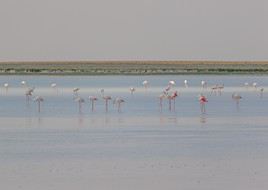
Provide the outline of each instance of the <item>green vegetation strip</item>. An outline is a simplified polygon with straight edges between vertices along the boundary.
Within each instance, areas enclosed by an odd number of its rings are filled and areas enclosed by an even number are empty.
[[[129,75],[127,74],[134,75],[173,74],[268,74],[268,62],[205,62],[169,61],[128,61],[124,62],[122,61],[118,62],[115,61],[111,62],[10,62],[0,63],[0,74],[6,75],[11,74],[26,74],[62,75]]]

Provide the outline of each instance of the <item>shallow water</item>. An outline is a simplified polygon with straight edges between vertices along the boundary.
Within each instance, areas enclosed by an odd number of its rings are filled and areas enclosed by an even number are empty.
[[[156,176],[155,170],[163,174],[161,178],[163,183],[172,184],[170,189],[177,189],[178,181],[177,177],[188,171],[180,183],[187,189],[196,188],[191,181],[204,181],[206,185],[197,184],[199,189],[205,189],[219,187],[210,183],[210,174],[214,172],[219,183],[227,183],[227,179],[221,178],[222,175],[226,176],[235,170],[238,176],[231,177],[252,182],[249,186],[243,185],[250,188],[264,189],[268,187],[266,182],[249,181],[252,177],[245,172],[253,172],[255,177],[268,176],[268,169],[260,167],[261,160],[268,160],[268,119],[267,115],[268,99],[266,92],[268,81],[268,76],[215,76],[211,75],[189,76],[171,76],[0,76],[1,83],[8,82],[10,86],[7,91],[2,86],[0,100],[0,169],[6,171],[7,176],[1,176],[0,181],[9,189],[34,189],[41,179],[46,178],[63,176],[66,185],[52,183],[54,187],[67,189],[77,182],[69,180],[75,175],[80,176],[85,175],[92,179],[99,180],[103,177],[108,178],[107,183],[124,183],[116,178],[129,175],[132,180],[142,176],[149,181],[142,183],[139,189],[158,188],[151,185],[149,176]],[[175,110],[169,111],[168,102],[164,101],[162,111],[160,110],[158,96],[167,85],[169,80],[175,80],[177,84],[172,90],[178,90],[180,94],[176,101]],[[27,102],[25,96],[25,89],[19,83],[23,80],[27,81],[29,86],[36,86],[35,95],[42,95],[45,100],[41,105],[41,112],[38,114],[36,102],[31,101]],[[101,88],[105,89],[105,94],[115,97],[121,97],[126,100],[119,113],[110,101],[109,112],[105,112],[104,102],[100,97]],[[78,110],[78,104],[74,102],[72,90],[75,86],[80,88],[79,95],[87,100],[82,109],[82,114]],[[205,94],[209,101],[206,106],[206,114],[201,114],[197,96],[201,93]],[[221,95],[210,95],[210,86],[223,83],[225,87]],[[91,111],[88,96],[94,95],[99,97],[94,112]],[[25,176],[35,179],[28,184],[24,181],[14,182],[6,180],[11,177],[15,179]],[[231,97],[233,92],[238,92],[243,97],[238,108]],[[258,89],[244,87],[244,82],[258,82]],[[195,172],[201,163],[208,166],[209,170],[200,170],[200,176],[196,176]],[[115,185],[111,189],[123,189],[135,181],[130,181],[121,186]],[[208,82],[208,89],[202,89],[200,83],[201,79]],[[149,80],[149,86],[147,90],[141,85],[144,80]],[[94,188],[106,189],[101,182],[95,184]],[[136,88],[136,92],[132,96],[128,90],[131,86]],[[51,82],[56,82],[58,87],[54,90],[50,86]],[[189,87],[185,88],[183,84],[184,79],[188,80]],[[265,90],[261,99],[259,90],[262,86]],[[82,186],[87,184],[86,180],[78,179]],[[45,183],[38,188],[51,189]],[[103,172],[98,179],[93,172]],[[73,171],[68,170],[69,165],[73,165]],[[84,170],[94,167],[93,171]],[[36,175],[36,171],[45,175]],[[190,165],[187,170],[184,165]],[[259,188],[260,182],[264,188]],[[220,160],[225,164],[218,164]],[[59,172],[53,173],[56,168]],[[160,184],[159,189],[164,189]],[[110,176],[111,171],[115,172]]]

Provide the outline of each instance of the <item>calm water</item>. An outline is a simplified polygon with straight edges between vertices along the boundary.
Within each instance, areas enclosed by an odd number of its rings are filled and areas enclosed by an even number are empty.
[[[69,156],[96,157],[101,153],[108,156],[133,157],[148,157],[155,156],[162,157],[180,155],[195,155],[204,156],[208,154],[212,156],[224,155],[226,152],[233,153],[249,154],[258,152],[267,153],[268,137],[267,125],[268,97],[265,90],[262,99],[259,91],[252,88],[247,89],[243,86],[245,82],[252,83],[257,82],[260,87],[268,88],[268,76],[213,76],[209,75],[191,76],[174,76],[169,76],[0,76],[1,83],[8,82],[10,86],[7,92],[2,86],[0,100],[0,137],[1,159],[29,158],[33,159],[47,156],[60,157],[62,151]],[[126,101],[122,106],[122,110],[119,114],[110,101],[108,114],[106,113],[103,100],[99,99],[96,103],[95,111],[91,113],[88,95],[100,96],[100,91],[103,87],[105,93],[114,97],[120,96]],[[178,84],[173,88],[181,92],[176,101],[176,110],[168,111],[168,101],[164,100],[162,113],[159,109],[159,101],[158,97],[167,84],[169,80],[175,80]],[[25,90],[19,83],[23,80],[27,81],[28,85],[36,87],[35,95],[42,95],[45,100],[42,104],[41,113],[37,113],[37,106],[35,102],[26,103],[25,96]],[[200,84],[201,79],[207,81],[209,86],[216,84],[224,84],[225,88],[221,96],[210,95],[210,87],[203,91]],[[72,88],[80,87],[79,95],[86,99],[82,112],[78,113],[78,105],[73,100]],[[201,114],[197,95],[203,92],[208,98],[206,109],[206,114]],[[239,92],[243,97],[238,108],[230,96],[234,92]],[[148,80],[150,84],[147,90],[142,87],[143,80]],[[136,88],[136,92],[132,96],[128,90],[131,86]],[[56,82],[59,87],[55,90],[50,87],[51,82]],[[183,84],[184,79],[188,80],[189,87],[185,88]],[[51,147],[58,144],[57,148],[40,150],[45,147]],[[91,147],[92,143],[102,148],[98,149]],[[67,150],[66,145],[72,145]]]

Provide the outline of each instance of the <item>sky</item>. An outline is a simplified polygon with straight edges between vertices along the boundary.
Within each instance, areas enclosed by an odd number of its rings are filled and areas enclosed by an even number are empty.
[[[61,61],[68,60],[72,61],[81,60],[210,60],[243,61],[268,60],[268,0],[263,0],[0,0],[0,61]]]

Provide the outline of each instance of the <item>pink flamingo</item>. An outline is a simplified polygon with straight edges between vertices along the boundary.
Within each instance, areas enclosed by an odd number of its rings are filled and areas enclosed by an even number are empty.
[[[44,100],[43,97],[39,96],[36,96],[34,99],[34,101],[38,103],[38,112],[40,113],[41,102],[45,101]]]
[[[105,101],[105,109],[107,113],[108,111],[108,101],[112,99],[112,97],[110,96],[104,95],[104,89],[101,90],[101,95],[102,97]]]
[[[208,102],[207,98],[203,95],[201,94],[199,97],[200,108],[202,113],[205,113],[206,112],[205,108],[205,104]]]
[[[89,96],[89,99],[91,103],[91,109],[93,113],[94,109],[94,105],[95,101],[99,100],[98,99],[97,97],[93,96]]]
[[[125,100],[121,98],[117,97],[119,98],[115,98],[113,103],[117,105],[118,109],[118,112],[122,111],[121,110],[121,104],[125,102]]]
[[[171,112],[172,107],[171,109],[172,106],[171,105],[172,99],[174,102],[174,111],[175,109],[175,100],[178,95],[178,92],[177,91],[173,92],[173,93],[169,95],[168,93],[167,98],[169,101],[169,109]]]
[[[85,101],[84,99],[80,97],[77,97],[73,100],[76,102],[78,102],[79,108],[79,113],[82,113],[82,104],[86,102]]]

